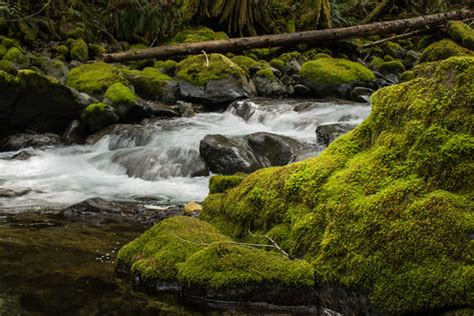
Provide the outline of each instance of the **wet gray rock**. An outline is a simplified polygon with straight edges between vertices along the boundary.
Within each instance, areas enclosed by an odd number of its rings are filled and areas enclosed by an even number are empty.
[[[197,150],[190,148],[173,147],[163,148],[149,147],[151,148],[138,148],[118,150],[113,152],[110,159],[116,166],[120,166],[129,177],[136,177],[151,181],[157,180],[158,178],[177,177],[192,177],[205,176],[209,175],[209,171],[206,165],[199,155]]]
[[[86,130],[90,133],[95,133],[105,128],[114,124],[118,123],[120,119],[116,111],[112,106],[106,105],[104,109],[99,111],[90,112],[86,115],[82,115],[81,119],[84,126]]]
[[[316,130],[316,134],[317,142],[321,145],[326,147],[331,143],[337,138],[353,129],[357,126],[356,124],[346,123],[340,122],[342,123],[336,123],[318,126]]]
[[[261,75],[257,75],[252,78],[255,85],[258,95],[263,97],[276,98],[280,98],[288,96],[287,86],[283,83],[276,77],[270,79],[265,76]]]
[[[151,225],[172,216],[186,215],[181,207],[173,206],[161,207],[147,206],[142,203],[121,201],[122,202],[112,202],[98,197],[79,202],[62,210],[59,215],[69,219],[88,222],[96,224],[113,221],[114,222],[126,222],[124,221],[136,222],[147,225]]]
[[[47,77],[39,73],[31,71],[21,71],[15,79],[7,82],[0,80],[0,136],[4,136],[9,135],[15,132],[21,132],[27,129],[33,131],[40,133],[50,132],[55,133],[62,133],[71,121],[79,117],[81,110],[87,106],[91,100],[86,96]]]
[[[116,124],[88,137],[86,141],[87,144],[95,144],[106,136],[108,139],[108,149],[113,150],[147,145],[153,138],[153,136],[158,130],[153,126],[122,124]]]
[[[17,151],[21,149],[30,147],[34,148],[38,148],[50,146],[56,146],[60,144],[60,137],[55,134],[42,134],[24,133],[9,136],[0,140],[0,151]]]
[[[210,80],[205,87],[199,87],[187,82],[179,82],[179,88],[181,97],[187,100],[207,104],[216,105],[229,103],[235,100],[249,97],[255,94],[255,89],[250,82],[229,77],[221,80]]]
[[[53,77],[57,79],[64,84],[67,78],[69,70],[66,64],[60,60],[56,59],[51,59],[47,57],[39,57],[34,60],[34,65],[40,68],[45,74]]]
[[[237,137],[228,137],[221,135],[207,135],[200,143],[200,152],[201,156],[207,164],[212,172],[220,174],[234,174],[238,172],[249,173],[261,168],[272,166],[278,166],[287,164],[298,159],[299,154],[308,146],[288,137],[262,132],[249,135]]]
[[[86,132],[84,127],[79,120],[73,120],[68,126],[63,134],[61,138],[62,142],[69,145],[72,144],[83,144],[85,140],[86,136]]]
[[[365,103],[369,102],[369,98],[372,93],[373,93],[373,89],[368,88],[364,87],[355,87],[351,92],[349,98],[351,100],[356,102]]]

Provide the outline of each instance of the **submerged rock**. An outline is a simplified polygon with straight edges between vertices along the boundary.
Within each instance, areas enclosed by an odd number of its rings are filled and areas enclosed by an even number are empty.
[[[200,153],[210,170],[215,173],[224,174],[233,174],[237,172],[241,172],[248,173],[264,167],[284,165],[297,159],[299,153],[307,146],[291,138],[279,135],[264,132],[260,132],[249,135],[240,137],[228,137],[221,135],[207,135],[200,143]]]
[[[249,175],[237,186],[224,192],[209,195],[203,203],[203,211],[200,218],[214,224],[223,233],[240,240],[250,240],[249,231],[258,230],[270,237],[294,257],[303,257],[313,264],[318,282],[363,290],[369,303],[389,314],[418,313],[473,305],[472,288],[474,273],[472,266],[472,235],[474,231],[472,213],[474,136],[472,126],[473,113],[472,109],[474,73],[474,57],[454,57],[439,63],[431,78],[421,77],[408,82],[380,89],[372,97],[372,115],[360,125],[331,144],[320,156],[282,167],[263,169]]]

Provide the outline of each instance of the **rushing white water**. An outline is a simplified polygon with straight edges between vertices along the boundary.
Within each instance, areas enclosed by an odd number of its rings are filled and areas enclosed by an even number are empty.
[[[315,129],[319,125],[341,121],[359,123],[370,113],[370,106],[346,102],[322,102],[303,100],[254,100],[237,102],[223,113],[202,113],[190,118],[181,118],[170,120],[157,120],[144,125],[138,125],[106,135],[94,145],[75,146],[37,150],[32,150],[35,156],[26,160],[9,160],[13,153],[0,153],[0,190],[24,191],[21,196],[11,197],[0,197],[0,208],[70,204],[92,197],[101,197],[112,200],[154,199],[167,203],[201,200],[207,195],[208,176],[190,177],[199,173],[205,166],[199,156],[199,143],[207,134],[220,134],[228,136],[246,135],[263,131],[288,136],[306,143],[315,144]]]

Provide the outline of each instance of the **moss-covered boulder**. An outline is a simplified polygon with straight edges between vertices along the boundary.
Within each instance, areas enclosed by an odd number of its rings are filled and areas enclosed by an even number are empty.
[[[314,272],[312,266],[301,260],[292,261],[279,253],[237,244],[222,234],[212,225],[194,218],[178,216],[167,219],[157,224],[142,235],[122,248],[119,252],[117,258],[117,271],[132,274],[142,288],[154,291],[161,289],[182,288],[183,295],[195,295],[211,298],[225,298],[234,300],[251,299],[259,299],[252,296],[265,286],[273,286],[273,294],[263,293],[259,295],[270,299],[272,295],[281,297],[288,296],[290,289],[308,290],[314,283],[313,276]],[[288,300],[298,300],[298,298],[288,298]]]
[[[17,67],[12,62],[5,60],[0,60],[0,70],[1,70],[15,76],[17,75],[18,71]]]
[[[216,175],[211,177],[209,181],[209,188],[210,194],[219,193],[223,193],[226,191],[239,185],[242,181],[247,175],[242,173],[237,173],[239,174],[229,175]]]
[[[128,83],[121,71],[116,67],[112,65],[100,62],[99,63],[85,64],[72,69],[69,73],[67,81],[67,85],[80,91],[96,97],[102,97],[110,86],[117,82]]]
[[[70,47],[70,58],[73,60],[77,60],[83,62],[88,60],[89,58],[89,49],[87,43],[81,38],[78,39],[74,41],[73,41]]]
[[[398,60],[394,60],[390,61],[386,61],[382,63],[377,67],[379,71],[383,74],[389,74],[391,73],[396,74],[400,74],[406,70],[404,65],[402,61]]]
[[[177,77],[180,82],[180,92],[183,97],[192,100],[213,104],[221,104],[230,102],[236,99],[247,97],[253,94],[253,90],[248,81],[244,70],[223,55],[219,54],[211,54],[207,56],[203,55],[199,55],[191,56],[178,63],[176,71]]]
[[[81,116],[81,120],[84,126],[90,134],[95,133],[111,125],[115,124],[119,122],[119,117],[113,107],[104,103],[95,103],[88,106],[82,111]]]
[[[176,102],[178,91],[178,85],[176,81],[172,80],[173,79],[156,68],[148,67],[141,71],[135,70],[122,69],[126,77],[134,87],[137,94],[143,98],[162,102],[172,104]]]
[[[222,32],[215,32],[209,28],[203,27],[193,28],[184,30],[176,34],[170,42],[174,44],[179,43],[187,43],[207,41],[216,40],[225,40],[229,39],[226,33]]]
[[[176,73],[177,62],[173,60],[167,60],[165,61],[156,61],[153,66],[153,67],[158,69],[163,73],[171,77],[174,77]]]
[[[465,24],[461,21],[450,21],[448,24],[448,32],[450,37],[455,41],[461,45],[471,50],[474,50],[474,30],[469,25]]]
[[[457,56],[468,56],[472,55],[472,52],[449,39],[444,39],[434,43],[428,46],[423,52],[420,58],[420,63],[427,62],[431,62],[446,59],[450,57]]]
[[[344,98],[348,97],[352,89],[356,86],[366,86],[370,87],[375,79],[373,72],[361,64],[342,59],[330,58],[322,58],[304,63],[301,69],[300,74],[304,83],[313,90],[317,96],[324,96],[333,95]]]
[[[110,87],[105,93],[104,102],[113,106],[117,113],[122,120],[126,118],[129,111],[131,107],[135,106],[137,102],[137,97],[133,91],[128,87],[122,83],[118,82]]]
[[[63,85],[57,80],[34,71],[30,70],[20,70],[16,77],[12,76],[0,71],[4,75],[0,76],[5,79],[0,82],[0,122],[0,135],[13,131],[22,131],[26,129],[39,132],[48,132],[61,133],[71,121],[79,116],[81,110],[88,104],[89,100],[72,89]]]
[[[3,60],[9,61],[17,65],[18,67],[25,68],[29,67],[30,63],[30,60],[28,56],[23,52],[21,48],[15,46],[8,49],[3,58]]]
[[[474,305],[473,287],[474,281],[474,245],[472,238],[474,231],[473,201],[474,175],[474,137],[472,105],[474,101],[474,57],[454,57],[439,63],[432,78],[420,77],[408,82],[380,89],[372,97],[372,114],[359,127],[337,139],[320,156],[286,166],[260,170],[248,176],[236,187],[223,192],[209,195],[204,202],[201,218],[214,224],[224,233],[241,240],[252,240],[249,230],[270,236],[294,257],[303,257],[314,265],[317,283],[334,283],[368,292],[370,301],[385,312],[395,314]]]

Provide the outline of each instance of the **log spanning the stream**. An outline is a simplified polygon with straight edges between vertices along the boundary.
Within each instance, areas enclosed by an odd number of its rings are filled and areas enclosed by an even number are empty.
[[[301,44],[314,44],[320,42],[324,42],[337,41],[350,38],[362,37],[375,35],[404,33],[425,28],[432,28],[443,24],[450,20],[462,20],[474,17],[474,10],[470,9],[455,11],[439,14],[428,15],[412,18],[381,22],[348,27],[290,33],[259,36],[238,38],[191,43],[186,43],[134,50],[104,55],[104,61],[109,62],[120,62],[153,58],[161,59],[181,55],[200,54],[201,52],[212,53],[236,52],[249,49],[275,47],[290,47]]]

